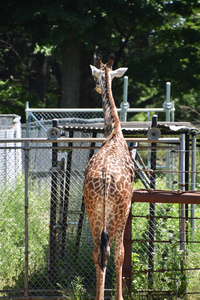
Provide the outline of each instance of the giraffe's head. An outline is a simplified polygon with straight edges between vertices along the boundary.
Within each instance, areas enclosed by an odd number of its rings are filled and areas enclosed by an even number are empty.
[[[101,90],[102,84],[105,79],[106,74],[106,70],[109,77],[110,85],[111,83],[113,78],[116,77],[122,77],[127,70],[129,68],[119,68],[115,70],[112,70],[112,68],[114,61],[114,54],[111,54],[109,58],[109,61],[105,64],[102,63],[102,56],[99,54],[98,53],[97,60],[97,67],[90,65],[92,72],[92,76],[93,74],[96,84],[96,91],[101,94]]]

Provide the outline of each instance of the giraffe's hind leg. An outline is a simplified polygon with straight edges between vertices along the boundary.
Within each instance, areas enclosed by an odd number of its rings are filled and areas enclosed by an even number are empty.
[[[104,290],[105,280],[106,268],[108,261],[110,253],[110,248],[108,243],[109,239],[109,236],[107,232],[106,233],[108,236],[108,240],[104,241],[105,237],[101,230],[102,230],[100,226],[97,226],[96,221],[97,223],[98,218],[96,218],[94,222],[94,224],[92,232],[94,244],[95,246],[93,253],[93,259],[96,270],[96,300],[103,300],[104,298]],[[103,235],[104,239],[101,239]],[[102,253],[103,249],[104,251],[103,255]],[[103,256],[103,261],[102,259]]]
[[[114,258],[116,269],[116,273],[117,295],[116,299],[119,300],[123,300],[122,291],[122,268],[124,257],[124,252],[123,239],[123,235],[122,233],[116,235],[116,241],[114,251]]]
[[[100,255],[100,245],[99,245],[97,246],[96,246],[93,252],[93,260],[95,265],[96,271],[96,296],[95,300],[103,300],[104,298],[104,287],[105,283],[106,267],[102,268],[104,269],[102,270],[99,265]]]

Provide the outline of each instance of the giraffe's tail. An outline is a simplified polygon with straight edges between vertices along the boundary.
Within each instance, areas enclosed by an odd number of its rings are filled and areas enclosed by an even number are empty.
[[[101,238],[100,251],[99,260],[98,262],[100,267],[103,272],[104,270],[104,269],[107,265],[110,254],[109,251],[109,236],[108,232],[103,230],[101,234]]]

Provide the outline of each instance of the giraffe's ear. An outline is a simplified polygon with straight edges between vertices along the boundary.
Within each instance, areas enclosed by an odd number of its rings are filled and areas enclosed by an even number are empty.
[[[110,71],[110,72],[112,79],[115,77],[122,77],[124,74],[128,69],[129,68],[119,68],[113,71]]]
[[[92,65],[90,65],[90,66],[92,73],[93,76],[98,78],[101,72],[99,69]]]

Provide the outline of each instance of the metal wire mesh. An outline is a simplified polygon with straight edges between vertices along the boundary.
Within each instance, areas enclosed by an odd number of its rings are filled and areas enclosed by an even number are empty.
[[[93,243],[89,223],[84,210],[82,190],[84,177],[84,170],[90,156],[90,149],[83,149],[81,144],[77,144],[77,149],[67,150],[65,144],[60,144],[52,150],[53,142],[45,145],[41,143],[25,145],[21,148],[17,145],[1,145],[0,155],[8,154],[9,171],[3,178],[0,185],[0,213],[1,217],[0,222],[0,296],[5,298],[24,295],[25,255],[24,257],[25,240],[29,240],[28,255],[28,288],[27,292],[30,297],[39,296],[60,296],[63,289],[70,293],[72,281],[79,276],[91,298],[95,289],[95,269],[92,259]],[[199,277],[200,206],[196,204],[195,215],[195,228],[191,228],[191,218],[185,219],[186,225],[186,259],[180,247],[180,206],[176,204],[155,204],[155,212],[152,219],[149,203],[134,203],[132,209],[132,280],[133,294],[136,299],[146,299],[151,295],[157,299],[164,297],[177,297],[183,294],[193,295],[200,292],[198,285]],[[156,189],[180,189],[180,182],[179,163],[180,151],[179,147],[174,145],[157,145],[156,168]],[[149,187],[149,181],[152,173],[149,163],[149,158],[151,154],[151,146],[137,145],[135,189]],[[113,289],[115,285],[115,269],[112,254],[108,266],[106,281],[106,289]],[[28,217],[28,236],[25,236],[25,171],[28,167]],[[154,222],[153,251],[150,247],[152,236],[149,232],[150,220]],[[199,171],[199,164],[197,164],[196,185],[197,190],[200,184]],[[87,137],[93,134],[74,132],[74,137]],[[13,155],[23,158],[15,161],[9,155],[10,150]],[[45,130],[37,129],[37,137],[39,132],[45,134]],[[32,126],[31,131],[35,137],[36,130]],[[29,165],[25,159],[27,152],[29,156]],[[197,150],[197,160],[199,161],[200,152]],[[17,171],[13,177],[14,164]],[[150,265],[153,270],[150,274]],[[49,121],[49,127],[53,125]]]
[[[62,147],[57,152],[57,166],[52,168],[52,149],[47,149],[38,144],[39,150],[35,145],[29,144],[29,177],[28,183],[29,205],[29,265],[29,295],[35,296],[48,295],[58,295],[61,288],[70,290],[70,284],[77,275],[83,278],[84,286],[89,290],[95,290],[95,270],[92,259],[93,243],[88,221],[82,206],[83,171],[89,155],[88,150],[84,149],[73,150],[70,174],[66,163],[70,152],[66,154]],[[191,234],[190,218],[187,222],[188,228],[187,262],[183,262],[183,254],[180,248],[180,227],[179,204],[155,204],[155,223],[153,260],[154,264],[153,281],[153,290],[162,291],[169,290],[176,294],[187,285],[189,291],[197,287],[199,279],[199,264],[197,260],[199,244],[194,242],[200,240],[199,227],[199,218],[196,219],[195,233]],[[24,217],[24,203],[25,199],[24,192],[25,184],[24,172],[19,171],[11,185],[8,177],[1,184],[1,283],[1,296],[14,295],[20,295],[24,288],[24,247],[25,243],[24,230],[25,226]],[[149,223],[150,215],[148,203],[134,203],[132,210],[132,228],[133,250],[132,254],[133,268],[133,285],[135,292],[149,290],[148,276],[149,268],[149,245],[150,241],[149,230]],[[115,284],[115,271],[113,259],[110,260],[108,268],[106,284],[106,288],[113,289]],[[166,187],[166,173],[157,172],[157,179]],[[200,216],[200,208],[196,205],[196,216]],[[55,213],[54,223],[51,223],[52,209]],[[51,230],[55,239],[50,241]],[[140,186],[136,175],[136,187]],[[147,152],[138,150],[142,156]],[[24,150],[22,154],[24,164]],[[16,149],[17,153],[22,149]],[[10,160],[11,166],[14,161]],[[37,150],[40,154],[36,155]],[[187,270],[183,273],[182,269]],[[161,157],[160,153],[159,162]]]

